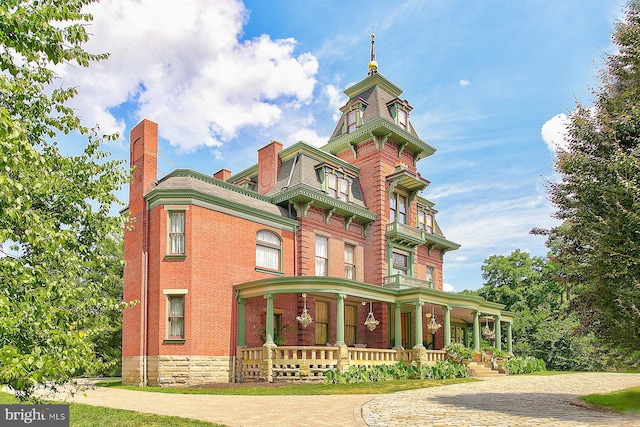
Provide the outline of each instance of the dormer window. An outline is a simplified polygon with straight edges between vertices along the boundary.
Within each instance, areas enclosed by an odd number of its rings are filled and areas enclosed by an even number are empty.
[[[421,208],[418,208],[418,227],[424,230],[428,233],[433,234],[433,217],[432,213]]]
[[[351,133],[357,130],[357,129],[362,123],[362,117],[363,113],[367,106],[367,103],[361,98],[355,98],[350,100],[342,107],[340,109],[344,116],[344,122],[343,133]]]
[[[357,116],[358,112],[354,110],[353,111],[349,111],[347,115],[347,132],[350,133],[356,130],[357,126]]]
[[[326,177],[327,187],[327,191],[330,196],[338,199],[345,202],[349,202],[350,186],[350,182],[345,178],[340,177],[333,173],[327,172]]]
[[[407,130],[407,112],[404,110],[400,109],[399,111],[398,109],[398,126],[405,130]]]
[[[322,190],[326,192],[331,197],[348,203],[352,200],[351,187],[354,177],[346,173],[342,169],[326,163],[316,166],[322,185]]]
[[[408,130],[408,118],[409,114],[412,109],[408,101],[397,98],[386,104],[391,115],[394,120],[396,125],[406,131]]]

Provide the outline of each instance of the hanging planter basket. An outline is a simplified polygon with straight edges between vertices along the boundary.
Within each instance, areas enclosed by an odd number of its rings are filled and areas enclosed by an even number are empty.
[[[432,315],[430,323],[427,326],[428,331],[433,334],[435,333],[441,328],[441,324],[437,323],[434,315],[433,317]]]
[[[303,293],[302,296],[304,300],[304,306],[303,311],[300,315],[296,317],[296,320],[300,323],[303,328],[305,328],[312,323],[313,323],[313,320],[310,314],[308,313],[306,303],[306,299],[307,295]]]
[[[487,326],[485,326],[485,327],[482,334],[485,339],[488,340],[494,340],[495,338],[495,332],[492,330]]]
[[[380,322],[379,320],[375,319],[372,309],[372,304],[370,301],[370,310],[364,324],[368,329],[370,331],[372,331],[376,329]]]

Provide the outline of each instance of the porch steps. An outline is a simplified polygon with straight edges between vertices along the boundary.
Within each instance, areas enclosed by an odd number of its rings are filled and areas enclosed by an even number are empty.
[[[492,370],[490,362],[470,362],[467,366],[467,370],[468,376],[473,377],[494,377],[503,375],[505,374],[501,374],[496,370]]]

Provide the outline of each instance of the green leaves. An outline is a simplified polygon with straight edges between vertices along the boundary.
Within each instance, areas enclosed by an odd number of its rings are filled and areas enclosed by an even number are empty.
[[[106,332],[119,334],[119,313],[123,306],[121,292],[121,246],[122,220],[109,214],[117,201],[114,194],[128,179],[121,162],[107,160],[108,154],[101,150],[101,144],[114,138],[86,128],[65,103],[77,93],[75,88],[46,88],[56,77],[50,65],[69,62],[86,66],[92,61],[107,57],[84,52],[81,45],[89,39],[83,24],[91,19],[81,8],[92,0],[51,0],[37,1],[4,0],[0,5],[0,245],[0,383],[11,385],[22,399],[32,398],[36,386],[54,389],[79,373],[90,374],[105,368],[104,351],[98,356],[95,337]],[[55,142],[57,135],[74,132],[87,136],[87,146],[79,156],[64,156]],[[119,345],[109,341],[111,347]]]
[[[619,51],[606,57],[606,68],[601,71],[602,86],[591,109],[579,105],[572,115],[569,130],[569,150],[559,154],[555,167],[562,179],[559,183],[550,185],[550,198],[558,210],[556,216],[563,221],[562,225],[551,230],[548,240],[555,260],[561,269],[557,278],[576,291],[570,305],[579,316],[583,329],[595,332],[601,338],[614,345],[636,348],[640,347],[640,250],[640,109],[638,102],[640,93],[640,2],[632,1],[627,4],[625,20],[617,24],[613,39]]]

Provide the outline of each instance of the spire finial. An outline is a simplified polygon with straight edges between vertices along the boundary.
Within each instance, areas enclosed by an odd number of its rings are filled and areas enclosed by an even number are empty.
[[[368,75],[370,76],[377,73],[378,71],[378,65],[375,59],[375,50],[374,46],[375,42],[375,34],[371,33],[371,56],[370,61],[368,67]]]

